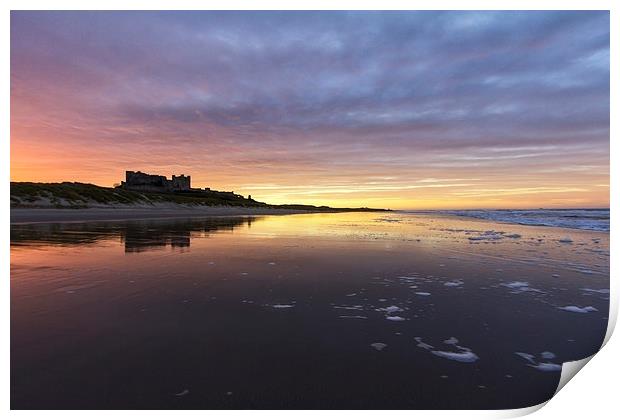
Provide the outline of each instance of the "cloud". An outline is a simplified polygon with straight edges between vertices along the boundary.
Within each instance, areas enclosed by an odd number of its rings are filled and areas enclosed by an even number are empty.
[[[13,144],[21,142],[40,147],[60,145],[66,150],[98,150],[110,156],[118,155],[128,165],[142,160],[163,165],[168,156],[190,168],[200,168],[200,163],[276,171],[297,166],[301,172],[338,177],[338,171],[365,176],[403,176],[444,179],[481,178],[467,171],[482,166],[500,169],[508,161],[522,161],[534,171],[573,164],[598,166],[609,157],[609,13],[596,11],[458,12],[110,12],[15,11],[11,13],[11,95]],[[458,168],[461,173],[440,174],[432,168]]]

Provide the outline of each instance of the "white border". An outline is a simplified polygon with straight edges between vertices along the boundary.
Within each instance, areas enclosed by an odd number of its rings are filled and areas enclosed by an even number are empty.
[[[619,1],[605,0],[574,1],[532,0],[494,0],[460,1],[456,0],[412,1],[322,0],[289,2],[274,0],[267,0],[252,2],[240,0],[214,1],[179,0],[173,2],[160,0],[143,1],[93,0],[88,2],[75,0],[61,0],[53,2],[24,0],[18,1],[5,1],[0,27],[1,44],[3,52],[2,83],[3,100],[1,105],[2,117],[2,162],[0,169],[4,182],[0,183],[0,189],[5,201],[1,208],[2,216],[3,251],[0,255],[0,267],[5,281],[1,300],[3,316],[1,322],[3,336],[0,357],[3,361],[0,399],[3,413],[9,411],[10,369],[9,344],[10,285],[9,278],[10,257],[9,244],[9,205],[10,155],[9,142],[10,118],[9,114],[10,96],[10,10],[45,10],[49,9],[72,10],[133,10],[211,9],[216,10],[251,9],[282,10],[375,10],[602,10],[611,10],[611,110],[617,109],[618,83],[614,76],[619,72],[618,29]],[[555,397],[546,404],[528,409],[501,411],[401,411],[380,412],[322,411],[318,413],[307,411],[183,411],[118,411],[113,413],[114,417],[126,418],[147,417],[151,419],[184,416],[198,419],[204,416],[233,418],[246,415],[261,419],[313,418],[317,415],[338,418],[352,416],[359,420],[374,419],[378,416],[388,416],[393,420],[420,416],[424,418],[503,418],[524,415],[546,405],[545,409],[534,413],[535,418],[560,417],[570,419],[582,419],[586,416],[597,418],[610,418],[618,407],[615,386],[619,364],[615,355],[620,353],[620,346],[616,338],[609,341],[602,352],[594,357],[577,381],[572,381]],[[81,412],[77,411],[11,411],[11,417],[27,418],[44,416],[53,419],[81,418],[85,416],[103,419],[111,414],[104,411]],[[615,325],[618,310],[618,269],[615,263],[616,248],[611,246],[611,291],[610,328]],[[611,207],[613,221],[620,194],[615,180],[618,180],[618,146],[610,141],[611,178]],[[611,118],[611,139],[615,139],[618,128],[617,121]],[[617,236],[612,229],[610,243],[615,244]],[[606,340],[611,336],[609,328]]]

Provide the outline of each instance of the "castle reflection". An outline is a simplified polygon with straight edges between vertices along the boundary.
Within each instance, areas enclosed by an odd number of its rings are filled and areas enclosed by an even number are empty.
[[[260,217],[235,217],[231,218],[184,219],[168,219],[104,222],[15,225],[11,225],[11,246],[53,245],[62,246],[80,246],[118,238],[124,244],[125,252],[130,253],[142,252],[169,247],[178,251],[186,250],[190,246],[192,237],[197,236],[203,237],[211,233],[219,231],[231,231],[242,226],[251,227],[253,221]]]

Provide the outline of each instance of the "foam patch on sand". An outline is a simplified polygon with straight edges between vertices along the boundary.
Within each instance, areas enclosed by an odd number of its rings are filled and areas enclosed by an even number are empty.
[[[380,222],[395,223],[399,223],[403,220],[399,219],[386,217],[382,218],[378,218],[373,221]]]
[[[547,362],[540,362],[535,368],[541,371],[548,371],[546,372],[555,371],[561,371],[561,365],[553,363]]]
[[[459,352],[439,351],[431,351],[431,353],[437,356],[441,357],[458,362],[469,363],[475,362],[478,358],[478,356],[472,352],[467,350]]]
[[[591,293],[605,294],[609,294],[611,290],[607,289],[595,289],[587,288],[583,288],[580,290]]]
[[[581,307],[573,305],[569,305],[569,306],[560,307],[557,309],[559,309],[570,312],[577,313],[584,313],[595,312],[599,311],[594,307],[590,306]]]
[[[414,337],[417,343],[417,346],[428,351],[435,356],[458,362],[463,363],[472,363],[478,360],[479,358],[472,350],[466,347],[458,345],[459,340],[453,336],[442,343],[452,346],[457,351],[447,350],[436,350],[434,346],[423,341],[421,337]]]
[[[515,352],[515,354],[526,360],[531,363],[535,363],[535,359],[533,355],[527,353],[519,352]]]
[[[511,288],[519,289],[530,286],[528,285],[530,284],[526,282],[514,281],[515,282],[506,283],[502,283],[503,286]]]
[[[483,232],[478,236],[471,236],[467,238],[471,241],[497,241],[503,239],[503,236],[501,232],[497,232],[492,230],[491,231],[487,231]]]
[[[511,294],[512,293],[517,293],[515,294],[527,292],[546,293],[541,290],[530,287],[529,282],[517,281],[507,283],[501,283],[501,285],[508,288],[512,290]]]
[[[561,365],[556,363],[548,362],[537,362],[535,356],[531,354],[527,353],[519,352],[515,352],[516,355],[522,358],[528,362],[527,366],[531,367],[540,371],[548,372],[557,371],[561,371]],[[556,357],[554,353],[547,351],[540,354],[543,359],[552,359]]]
[[[431,345],[423,342],[421,337],[414,337],[414,338],[417,342],[418,343],[417,346],[426,350],[431,350],[435,347]]]
[[[400,280],[422,280],[425,278],[418,276],[398,276],[397,278]]]
[[[486,242],[495,242],[500,241],[504,239],[520,239],[522,236],[516,233],[508,233],[501,231],[488,230],[490,231],[465,231],[466,235],[469,235],[469,233],[480,233],[476,236],[468,236],[468,240],[474,242],[479,242],[477,241]]]
[[[403,312],[403,309],[397,306],[393,305],[385,308],[379,308],[375,310],[379,311],[383,311],[388,313],[389,314],[395,313],[398,312]]]
[[[373,343],[369,345],[374,348],[374,349],[378,351],[382,351],[383,349],[387,347],[387,344],[378,342],[377,343]]]
[[[448,281],[444,283],[444,286],[451,287],[458,287],[464,284],[464,282],[460,280],[451,280],[453,281]]]
[[[347,306],[341,305],[333,305],[333,308],[337,309],[350,310],[356,310],[360,311],[363,310],[363,306],[361,305],[351,305]]]

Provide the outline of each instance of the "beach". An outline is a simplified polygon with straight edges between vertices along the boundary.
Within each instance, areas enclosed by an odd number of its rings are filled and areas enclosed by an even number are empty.
[[[587,357],[599,349],[606,331],[609,302],[609,232],[513,224],[437,213],[413,214],[383,212],[138,220],[61,224],[13,224],[11,230],[11,408],[238,408],[460,409],[519,408],[540,403],[554,395],[563,362]]]

